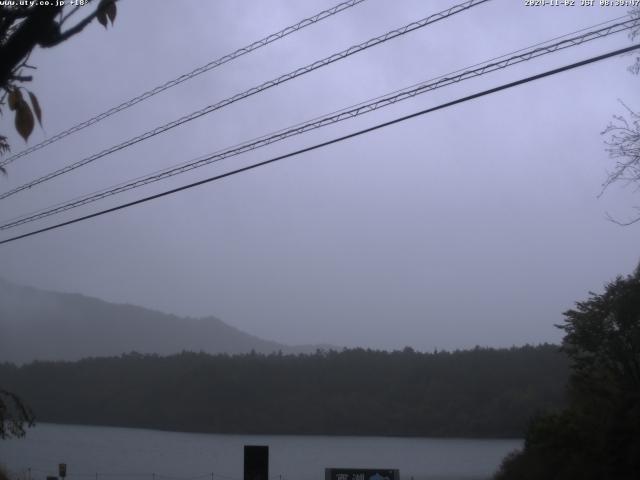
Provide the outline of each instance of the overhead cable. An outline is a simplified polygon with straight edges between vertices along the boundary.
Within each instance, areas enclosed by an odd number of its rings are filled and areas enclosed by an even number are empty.
[[[640,26],[640,18],[621,22],[576,36],[548,45],[526,49],[521,49],[519,54],[505,57],[498,61],[487,61],[479,67],[455,72],[372,100],[338,112],[314,119],[233,147],[213,153],[185,163],[90,194],[29,214],[9,220],[0,225],[0,230],[5,230],[38,220],[152,183],[231,157],[239,155],[306,132],[372,112],[430,91],[505,68],[596,39]]]
[[[360,52],[444,19],[484,3],[491,0],[470,0],[452,7],[369,40],[295,70],[216,103],[203,108],[116,145],[45,175],[11,190],[0,194],[0,200],[72,171],[106,156],[150,138],[227,106],[240,100],[256,94]]]
[[[420,116],[492,94],[527,83],[616,56],[640,49],[640,44],[638,44],[584,60],[505,84],[429,108],[360,130],[355,132],[282,155],[254,164],[240,168],[186,185],[103,210],[87,215],[53,225],[0,241],[0,245],[5,244],[77,223],[144,203],[225,178],[244,172],[334,144]]]
[[[528,46],[472,65],[425,81],[419,82],[374,98],[369,99],[312,119],[280,130],[245,141],[222,150],[217,151],[212,154],[207,154],[180,164],[153,172],[149,174],[128,180],[122,183],[67,200],[36,211],[11,218],[4,222],[8,223],[34,215],[61,206],[73,203],[78,200],[94,196],[149,178],[153,177],[180,167],[196,163],[211,157],[226,150],[234,149],[239,147],[286,131],[303,125],[312,121],[319,120],[327,116],[341,113],[377,100],[421,86],[427,83],[463,72],[485,64],[499,60],[544,45],[548,46],[552,42],[570,37],[604,25],[611,24],[628,17],[632,17],[631,13],[587,27]]]
[[[210,62],[191,71],[143,93],[76,125],[1,161],[0,168],[18,159],[43,148],[81,130],[97,123],[119,112],[129,108],[166,90],[231,61],[260,48],[283,38],[298,31],[366,1],[367,0],[349,0],[302,20],[297,23],[265,37],[235,51]]]

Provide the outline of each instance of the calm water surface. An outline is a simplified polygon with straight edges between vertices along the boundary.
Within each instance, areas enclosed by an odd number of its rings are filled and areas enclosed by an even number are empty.
[[[0,441],[0,461],[11,471],[38,480],[56,474],[58,462],[67,462],[68,480],[197,480],[240,480],[243,473],[243,446],[249,444],[270,446],[270,475],[273,480],[324,480],[324,467],[353,467],[398,468],[402,479],[428,480],[481,479],[489,478],[508,452],[521,447],[522,440],[489,440],[418,438],[241,435],[195,434],[124,428],[40,424],[28,431],[27,438]]]

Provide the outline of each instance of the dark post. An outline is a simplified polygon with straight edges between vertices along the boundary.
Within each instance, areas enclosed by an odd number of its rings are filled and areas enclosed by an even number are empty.
[[[268,446],[250,446],[246,445],[244,448],[244,480],[269,480],[269,450]]]

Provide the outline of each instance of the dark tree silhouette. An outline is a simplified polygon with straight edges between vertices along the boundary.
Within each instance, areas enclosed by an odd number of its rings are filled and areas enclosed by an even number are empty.
[[[12,437],[20,437],[25,435],[25,427],[34,425],[34,416],[32,412],[17,395],[8,391],[0,389],[0,439]]]
[[[606,285],[604,294],[591,293],[589,300],[577,303],[575,308],[565,312],[565,323],[559,326],[566,332],[563,342],[563,349],[570,357],[572,372],[569,382],[569,407],[560,413],[541,416],[531,422],[526,435],[524,451],[507,457],[495,479],[500,480],[517,479],[522,480],[546,478],[562,480],[566,479],[599,480],[611,479],[622,480],[639,478],[640,470],[640,265],[632,275],[618,278]]]

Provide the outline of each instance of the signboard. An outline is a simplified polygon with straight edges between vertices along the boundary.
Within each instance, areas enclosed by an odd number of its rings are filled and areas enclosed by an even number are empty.
[[[67,466],[65,463],[61,463],[58,465],[59,477],[64,478],[66,477]]]
[[[365,469],[343,468],[325,468],[325,480],[399,480],[399,469]]]

